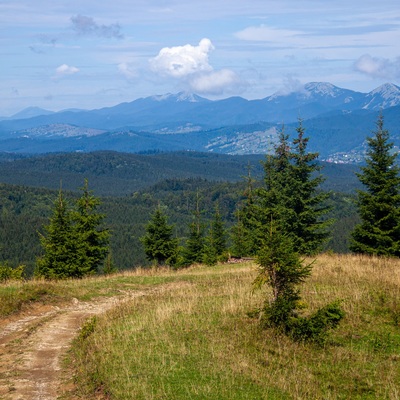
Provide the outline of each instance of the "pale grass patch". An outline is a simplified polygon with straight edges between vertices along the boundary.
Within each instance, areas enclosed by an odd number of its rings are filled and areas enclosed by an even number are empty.
[[[309,313],[339,298],[347,315],[325,348],[294,342],[273,330],[260,330],[258,321],[248,317],[247,313],[262,305],[268,289],[251,294],[251,285],[257,273],[255,264],[219,266],[215,268],[196,267],[178,271],[143,271],[131,276],[132,280],[145,278],[147,295],[135,297],[100,318],[94,333],[84,343],[76,344],[74,348],[77,372],[84,399],[92,399],[95,387],[102,387],[112,399],[238,399],[398,399],[400,376],[400,327],[394,325],[393,314],[400,299],[399,261],[356,256],[340,256],[322,255],[317,257],[311,277],[302,286],[302,295],[308,307],[304,312]],[[171,283],[150,291],[147,278],[154,278],[158,284],[160,276]]]

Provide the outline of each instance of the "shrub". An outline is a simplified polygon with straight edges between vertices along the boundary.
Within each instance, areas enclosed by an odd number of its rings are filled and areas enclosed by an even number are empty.
[[[336,328],[341,320],[344,316],[344,311],[340,308],[340,303],[336,301],[325,306],[317,311],[309,317],[298,317],[290,319],[287,328],[289,334],[295,341],[311,341],[319,344],[323,344],[327,338],[329,330]]]
[[[6,264],[0,264],[0,282],[4,282],[10,280],[23,280],[24,278],[25,266],[21,265],[16,268],[12,268],[12,267]]]

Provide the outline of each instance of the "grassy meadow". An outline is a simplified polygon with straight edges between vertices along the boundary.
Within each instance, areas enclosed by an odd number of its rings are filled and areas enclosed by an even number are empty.
[[[251,293],[252,283],[257,273],[257,266],[251,263],[220,265],[216,267],[198,266],[179,271],[165,270],[142,270],[100,278],[89,278],[78,281],[10,283],[0,287],[1,305],[7,293],[14,291],[13,298],[25,292],[31,293],[36,284],[43,293],[30,301],[61,302],[66,295],[84,300],[130,292],[139,294],[99,317],[88,320],[73,344],[65,362],[65,379],[74,382],[74,389],[63,394],[62,399],[230,399],[400,399],[400,260],[346,255],[321,255],[316,258],[312,275],[301,288],[306,314],[338,298],[346,314],[345,318],[323,347],[305,343],[297,343],[271,329],[261,331],[257,320],[249,317],[248,313],[260,306],[268,294],[268,290]],[[19,308],[26,307],[22,299]]]

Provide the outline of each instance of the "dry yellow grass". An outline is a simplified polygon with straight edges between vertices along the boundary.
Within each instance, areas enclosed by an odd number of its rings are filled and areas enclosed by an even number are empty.
[[[267,291],[251,294],[251,284],[257,273],[255,265],[248,264],[210,268],[198,267],[180,271],[143,271],[123,277],[133,284],[144,283],[148,277],[157,283],[160,279],[170,284],[145,296],[138,297],[107,314],[96,322],[93,333],[86,339],[75,342],[72,358],[75,364],[75,376],[83,398],[95,398],[93,392],[99,388],[111,399],[357,399],[400,399],[400,260],[369,257],[321,255],[316,259],[312,276],[302,287],[303,298],[310,312],[336,299],[341,299],[346,317],[325,348],[302,343],[295,343],[271,330],[261,331],[257,321],[249,318],[246,313],[261,305]]]

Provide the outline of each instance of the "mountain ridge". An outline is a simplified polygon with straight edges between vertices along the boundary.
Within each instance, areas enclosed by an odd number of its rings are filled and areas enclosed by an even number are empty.
[[[45,114],[22,119],[9,118],[0,122],[0,152],[36,153],[75,151],[87,152],[101,150],[127,151],[133,153],[156,150],[167,151],[189,150],[196,151],[208,151],[231,154],[256,154],[268,152],[274,144],[279,130],[284,123],[292,137],[300,117],[312,139],[309,146],[325,158],[335,162],[360,161],[363,155],[365,138],[375,127],[374,122],[381,111],[385,114],[385,125],[393,131],[395,145],[400,147],[400,87],[390,83],[382,85],[367,94],[340,88],[327,82],[309,82],[300,89],[291,93],[276,93],[263,99],[247,100],[241,97],[231,97],[220,100],[210,100],[191,93],[184,92],[146,97],[104,108],[92,110],[66,110],[56,113],[43,110]],[[28,110],[23,114],[28,116],[30,112],[39,113],[40,109]]]

